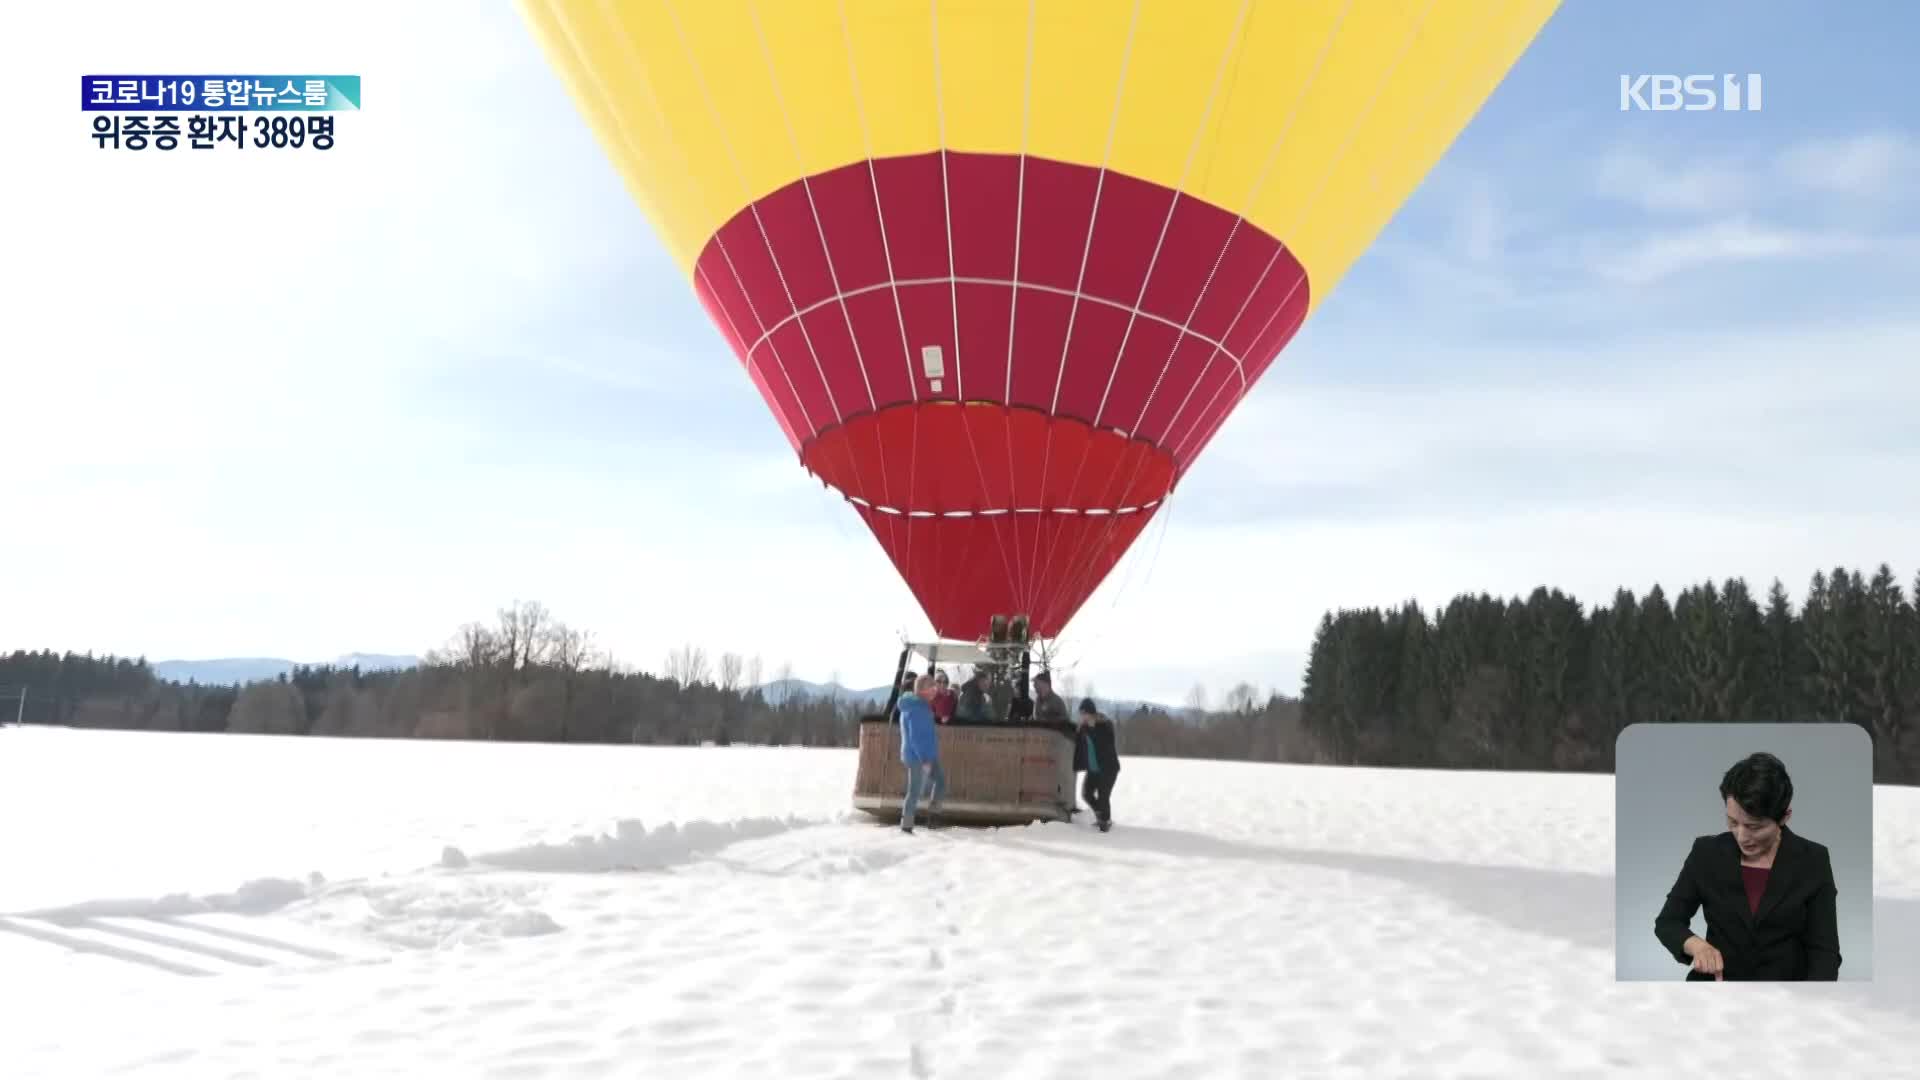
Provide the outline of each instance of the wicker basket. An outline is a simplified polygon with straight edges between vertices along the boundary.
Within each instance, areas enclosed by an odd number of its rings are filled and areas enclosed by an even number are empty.
[[[942,814],[953,821],[986,824],[1021,824],[1039,820],[1067,820],[1073,802],[1072,741],[1054,728],[1004,724],[975,725],[941,724],[936,728],[941,760],[949,783]],[[888,821],[898,821],[905,792],[906,767],[900,760],[899,728],[882,719],[862,721],[853,806]]]

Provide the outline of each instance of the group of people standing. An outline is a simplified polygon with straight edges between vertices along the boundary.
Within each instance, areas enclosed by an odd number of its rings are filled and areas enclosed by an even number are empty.
[[[906,676],[896,708],[901,731],[901,759],[908,772],[900,826],[906,833],[913,833],[921,796],[926,795],[929,827],[937,826],[948,783],[940,760],[936,724],[955,722],[973,724],[994,722],[987,670],[977,669],[958,692],[952,689],[945,671]],[[1074,772],[1085,774],[1080,795],[1094,811],[1097,826],[1103,833],[1111,829],[1111,795],[1121,767],[1115,728],[1090,697],[1080,700],[1077,723],[1069,719],[1065,703],[1052,688],[1050,675],[1044,671],[1033,679],[1033,697],[1015,696],[1007,714],[1006,722],[1032,721],[1057,728],[1075,741]]]

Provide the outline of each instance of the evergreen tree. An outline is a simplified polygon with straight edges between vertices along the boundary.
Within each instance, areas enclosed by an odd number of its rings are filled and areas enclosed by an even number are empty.
[[[1323,617],[1308,663],[1305,734],[1334,759],[1359,763],[1555,769],[1611,768],[1613,741],[1630,722],[1822,721],[1859,723],[1873,733],[1880,782],[1920,782],[1920,609],[1886,566],[1870,580],[1843,567],[1815,574],[1800,613],[1777,578],[1760,604],[1742,578],[1689,585],[1671,602],[1658,584],[1641,599],[1625,588],[1587,614],[1573,598],[1543,586],[1522,601],[1464,594],[1441,606],[1430,621],[1411,603],[1392,611],[1344,610]]]
[[[1873,735],[1877,781],[1920,784],[1920,576],[1909,591],[1884,564],[1869,578],[1841,566],[1815,574],[1799,611],[1777,578],[1760,605],[1742,579],[1691,584],[1673,599],[1657,584],[1641,598],[1625,587],[1593,609],[1546,585],[1518,599],[1463,593],[1430,612],[1411,600],[1391,609],[1345,609],[1324,614],[1315,630],[1298,700],[1272,695],[1263,705],[1249,685],[1228,692],[1225,708],[1209,708],[1205,688],[1196,686],[1194,714],[1143,707],[1124,719],[1130,752],[1151,755],[1477,768],[1610,769],[1615,738],[1631,722],[1819,721],[1858,724]],[[145,659],[47,650],[0,655],[0,715],[26,691],[26,722],[179,731],[681,744],[723,739],[787,745],[850,746],[858,737],[858,709],[845,701],[792,695],[771,703],[725,652],[716,671],[698,646],[677,649],[662,675],[616,667],[539,606],[502,608],[497,625],[469,624],[420,668],[396,673],[308,666],[247,687],[211,687],[158,681]]]
[[[1776,722],[1794,722],[1808,718],[1810,710],[1806,692],[1811,680],[1810,654],[1804,638],[1804,626],[1796,617],[1783,584],[1776,578],[1770,587],[1758,645],[1760,657],[1756,682],[1755,719]]]

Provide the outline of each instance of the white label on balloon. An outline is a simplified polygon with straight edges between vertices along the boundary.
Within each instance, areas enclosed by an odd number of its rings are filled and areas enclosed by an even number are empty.
[[[926,376],[930,379],[941,379],[944,375],[944,368],[942,348],[937,345],[923,346],[922,353],[923,366]],[[938,390],[937,384],[933,389]]]

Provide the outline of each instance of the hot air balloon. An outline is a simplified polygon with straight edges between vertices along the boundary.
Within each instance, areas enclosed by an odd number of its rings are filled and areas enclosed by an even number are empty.
[[[1057,636],[1134,541],[1239,403],[1474,114],[1558,6],[1544,0],[521,0],[525,15],[584,115],[808,471],[850,503],[880,542],[941,638],[979,642],[996,616],[1023,616],[1034,638]]]

